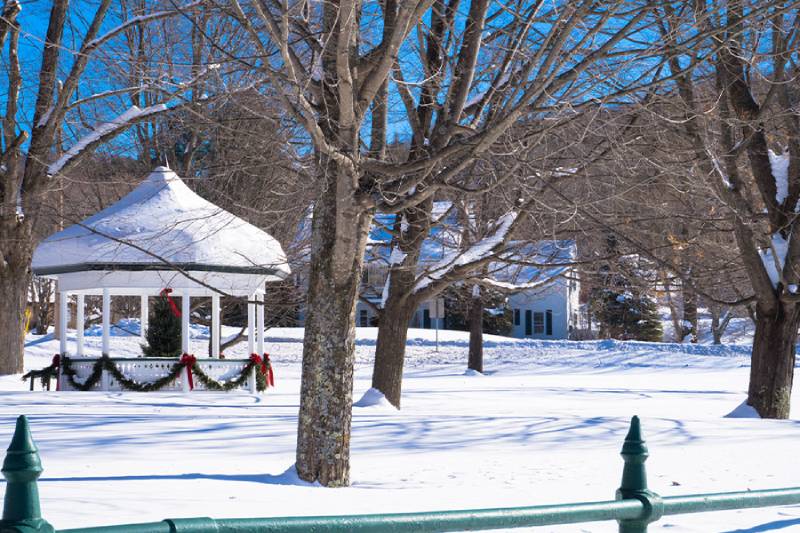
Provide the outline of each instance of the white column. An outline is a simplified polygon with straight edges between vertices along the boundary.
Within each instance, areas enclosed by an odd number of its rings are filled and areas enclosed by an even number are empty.
[[[140,336],[142,343],[146,342],[146,331],[149,325],[149,295],[142,295],[140,305],[141,309],[140,314]]]
[[[84,356],[84,338],[85,316],[85,309],[84,294],[77,294],[76,311],[76,334],[77,346],[76,353],[78,357]]]
[[[248,321],[247,319],[248,331],[248,353],[255,353],[255,306],[249,301],[255,299],[254,294],[248,297],[247,311]]]
[[[257,382],[256,373],[257,371],[255,365],[250,369],[249,382],[249,391],[252,395],[257,393]]]
[[[105,355],[109,355],[110,351],[110,319],[111,311],[110,307],[111,301],[109,289],[104,287],[102,295],[102,353]]]
[[[108,391],[110,387],[109,388],[110,376],[108,372],[107,372],[105,368],[104,367],[101,371],[101,375],[100,390],[104,391]]]
[[[188,372],[186,367],[185,367],[181,370],[180,377],[181,375],[181,380],[182,392],[187,393],[191,392],[189,385],[188,376]]]
[[[264,298],[264,294],[256,294],[256,300],[260,303],[257,306],[257,354],[264,354],[264,304],[263,306]]]
[[[220,352],[220,296],[217,294],[213,294],[211,298],[212,300],[211,336],[211,358],[219,358]]]
[[[187,354],[191,353],[191,345],[189,323],[190,325],[190,298],[188,290],[184,290],[182,294],[181,327],[182,335],[182,351]]]
[[[60,334],[59,341],[60,353],[64,355],[67,351],[67,337],[66,330],[67,332],[68,306],[68,294],[63,291],[59,293],[59,326]]]

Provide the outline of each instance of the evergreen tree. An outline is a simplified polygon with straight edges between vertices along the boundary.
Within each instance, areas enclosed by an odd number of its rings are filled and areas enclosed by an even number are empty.
[[[601,324],[601,328],[609,338],[628,340],[653,341],[657,342],[662,340],[663,331],[656,303],[644,294],[627,291],[616,291],[609,289],[600,289],[593,295],[592,308],[594,316]]]
[[[656,303],[647,295],[645,287],[651,282],[650,278],[653,268],[638,255],[626,255],[620,248],[615,235],[610,234],[606,236],[605,251],[608,257],[615,258],[599,266],[596,282],[598,286],[591,291],[589,298],[589,304],[592,316],[600,323],[600,337],[624,340],[634,340],[658,342],[662,340],[663,330]]]
[[[640,318],[635,328],[638,340],[659,342],[663,340],[663,329],[656,302],[647,296],[639,299],[640,307]]]
[[[148,357],[177,357],[181,355],[181,319],[173,313],[166,296],[159,296],[152,307],[149,318],[149,326],[146,332],[147,344],[142,346],[143,354]]]

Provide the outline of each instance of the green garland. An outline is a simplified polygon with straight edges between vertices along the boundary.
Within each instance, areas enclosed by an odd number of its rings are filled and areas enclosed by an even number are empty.
[[[219,382],[210,377],[196,364],[193,367],[192,371],[197,380],[205,386],[207,390],[218,391],[226,391],[231,390],[240,386],[248,379],[250,370],[253,368],[254,364],[251,360],[242,371],[238,377],[225,382]],[[256,388],[260,391],[265,390],[258,387],[259,383],[257,378]],[[256,372],[256,376],[260,376],[260,372]]]
[[[66,377],[72,387],[81,391],[88,391],[95,387],[102,377],[102,371],[106,370],[117,380],[124,389],[140,392],[148,392],[160,390],[179,377],[184,365],[177,361],[171,368],[167,375],[152,382],[140,383],[126,377],[110,357],[104,355],[94,363],[91,374],[82,384],[76,380],[76,373],[72,366],[72,360],[68,357],[62,357],[62,372]],[[228,391],[241,386],[247,379],[254,363],[250,360],[236,378],[223,382],[215,380],[209,376],[196,363],[192,368],[193,375],[209,390],[218,391]],[[256,372],[256,388],[260,393],[266,389],[266,382],[261,372]]]

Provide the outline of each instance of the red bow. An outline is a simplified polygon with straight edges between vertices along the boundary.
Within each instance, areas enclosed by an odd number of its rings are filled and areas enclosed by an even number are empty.
[[[270,357],[268,353],[264,353],[263,357],[264,363],[268,370],[268,376],[267,381],[269,386],[274,387],[274,376],[273,369],[271,364]]]
[[[60,363],[61,355],[57,353],[53,356],[53,357],[51,365],[55,368],[59,368],[60,367]],[[60,382],[58,374],[56,376],[56,391],[60,391]]]
[[[260,366],[260,371],[262,375],[266,375],[267,371],[267,366],[265,361],[256,353],[252,353],[250,357],[250,361],[252,362],[254,366]]]
[[[193,390],[193,379],[192,368],[196,362],[196,357],[190,354],[184,353],[180,359],[180,363],[186,367],[189,386],[189,390]]]
[[[170,295],[173,291],[171,288],[165,288],[160,291],[160,296],[166,297],[172,312],[175,316],[179,318],[181,317],[181,313],[174,301]]]

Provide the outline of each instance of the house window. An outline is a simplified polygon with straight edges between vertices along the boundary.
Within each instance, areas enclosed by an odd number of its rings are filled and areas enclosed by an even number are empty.
[[[367,327],[369,322],[368,312],[365,308],[360,310],[359,321],[359,325],[362,327]]]
[[[553,315],[552,310],[546,310],[545,317],[545,334],[552,337],[553,333],[552,321]]]
[[[518,309],[514,309],[514,324],[515,326],[519,326],[520,324],[520,310]]]
[[[544,334],[544,313],[540,312],[534,312],[533,315],[533,330],[534,334]]]
[[[423,312],[423,328],[426,329],[431,329],[431,321],[430,310],[428,309],[424,309]]]
[[[525,313],[525,335],[529,337],[532,333],[532,311],[530,310],[526,310]]]

